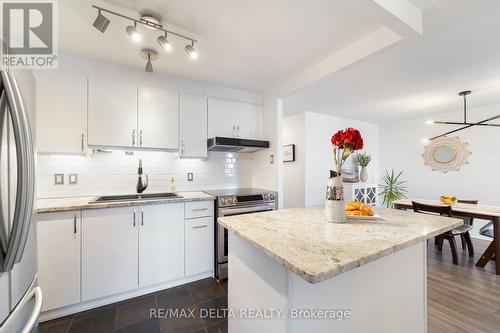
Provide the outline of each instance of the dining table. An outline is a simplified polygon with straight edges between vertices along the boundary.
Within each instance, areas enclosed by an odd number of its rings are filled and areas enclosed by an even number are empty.
[[[493,240],[479,259],[475,266],[484,268],[490,260],[494,260],[495,264],[495,269],[496,275],[500,275],[500,206],[495,206],[478,204],[456,203],[451,206],[452,210],[451,214],[455,217],[464,217],[490,221],[493,225]],[[442,206],[446,205],[439,200],[419,199],[403,199],[394,201],[394,208],[401,210],[413,209],[412,201],[429,205]]]

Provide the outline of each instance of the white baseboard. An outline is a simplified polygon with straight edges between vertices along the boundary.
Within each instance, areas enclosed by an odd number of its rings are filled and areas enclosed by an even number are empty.
[[[193,276],[186,277],[164,283],[142,288],[136,289],[122,293],[97,299],[79,303],[60,308],[42,312],[38,321],[42,322],[58,318],[80,312],[103,306],[128,299],[156,292],[162,290],[178,286],[213,276],[213,271],[208,272]]]

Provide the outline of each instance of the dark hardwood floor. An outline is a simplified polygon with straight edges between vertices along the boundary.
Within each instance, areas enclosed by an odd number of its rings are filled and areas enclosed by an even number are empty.
[[[475,268],[475,262],[487,247],[488,242],[473,240],[476,252],[476,258],[469,258],[466,250],[459,250],[459,266],[453,265],[449,247],[445,243],[442,254],[438,252],[431,240],[428,245],[428,333],[500,333],[500,276],[495,276],[492,262],[487,265],[485,269]],[[192,318],[188,319],[180,318],[150,319],[150,308],[180,308],[190,309],[198,313],[203,309],[212,308],[227,308],[227,283],[219,283],[212,279],[207,279],[201,281],[151,294],[40,324],[40,333],[194,333],[220,333],[227,332],[227,322],[224,318],[208,319]]]

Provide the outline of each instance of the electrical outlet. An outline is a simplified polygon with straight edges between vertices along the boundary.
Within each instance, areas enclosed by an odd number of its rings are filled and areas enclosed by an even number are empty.
[[[64,174],[54,174],[54,184],[57,185],[64,185]]]
[[[274,164],[274,155],[270,155],[270,164]]]
[[[188,173],[187,176],[187,180],[189,181],[193,181],[193,173]]]
[[[69,179],[68,182],[70,185],[74,185],[78,184],[78,175],[76,174],[70,174],[68,175]]]

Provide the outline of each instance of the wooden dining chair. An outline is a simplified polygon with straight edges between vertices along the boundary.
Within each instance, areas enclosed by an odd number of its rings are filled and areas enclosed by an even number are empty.
[[[476,205],[478,204],[478,200],[469,200],[459,199],[458,198],[457,203],[471,204]],[[468,217],[459,217],[464,220],[464,223],[469,225],[472,226],[473,226],[474,218]],[[466,249],[466,241],[464,236],[462,235],[461,234],[461,239],[462,249]]]
[[[452,254],[453,264],[458,265],[458,256],[456,247],[455,236],[463,234],[469,251],[469,256],[474,257],[474,252],[472,242],[470,237],[469,230],[473,227],[464,225],[442,234],[436,237],[438,247],[438,251],[442,252],[443,241],[444,243],[445,238],[449,243]],[[438,214],[443,216],[452,217],[452,211],[451,206],[436,206],[423,204],[415,202],[412,202],[414,212],[428,214]]]

